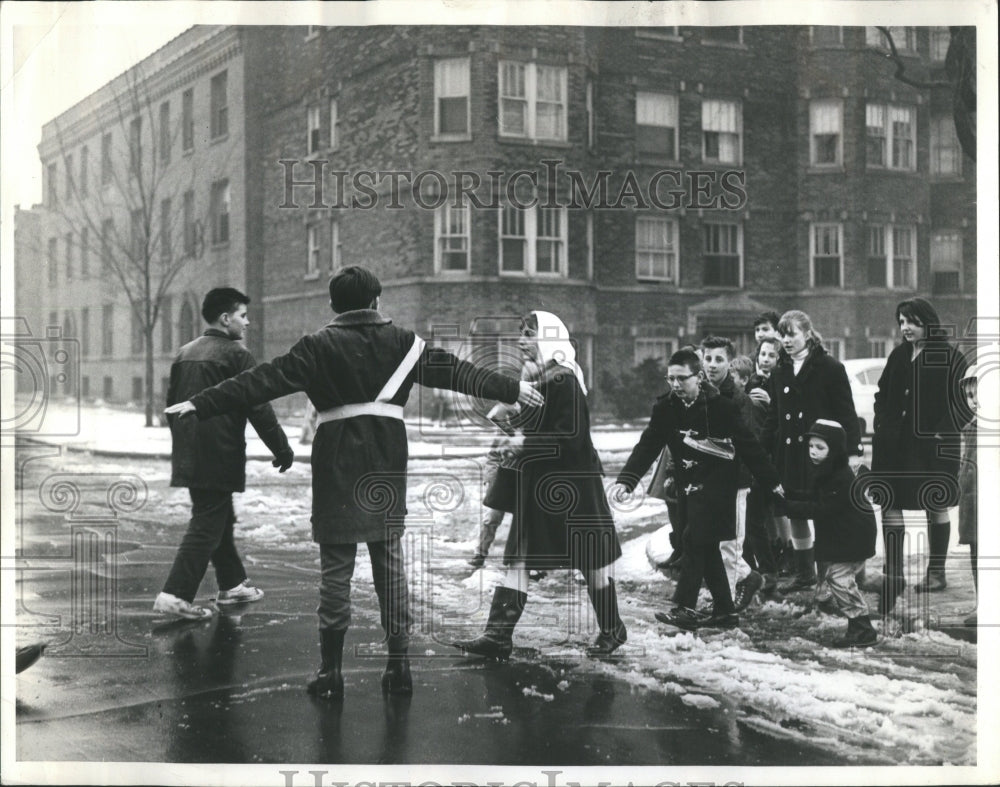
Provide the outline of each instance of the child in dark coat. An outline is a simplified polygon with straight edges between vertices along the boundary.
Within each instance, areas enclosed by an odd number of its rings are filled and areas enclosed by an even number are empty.
[[[786,490],[786,500],[774,502],[788,517],[813,520],[815,527],[815,552],[821,578],[825,581],[838,608],[849,620],[846,634],[832,643],[834,647],[866,646],[876,643],[877,635],[871,623],[867,604],[857,585],[855,577],[864,567],[866,560],[874,555],[877,531],[875,516],[870,504],[855,484],[855,476],[848,464],[846,432],[838,422],[819,418],[805,434],[809,440],[808,451],[813,470],[809,492]]]

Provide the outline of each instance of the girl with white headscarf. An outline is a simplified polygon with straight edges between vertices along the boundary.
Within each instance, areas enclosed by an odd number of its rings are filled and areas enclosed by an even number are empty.
[[[598,637],[586,652],[593,656],[609,656],[627,640],[627,633],[619,614],[615,585],[609,574],[610,567],[622,553],[602,481],[603,468],[591,441],[587,389],[568,330],[558,316],[546,311],[533,311],[523,320],[519,346],[526,363],[537,370],[533,376],[546,402],[540,407],[527,409],[519,419],[524,435],[523,449],[518,468],[518,494],[504,558],[508,570],[504,582],[495,590],[485,632],[477,638],[453,643],[467,653],[506,661],[512,650],[512,634],[527,601],[528,570],[579,569],[584,575],[600,629]]]

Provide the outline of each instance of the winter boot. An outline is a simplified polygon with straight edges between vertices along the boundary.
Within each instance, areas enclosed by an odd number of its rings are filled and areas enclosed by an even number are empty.
[[[794,575],[794,551],[792,546],[779,538],[773,542],[773,550],[777,567],[777,573],[780,578],[786,578]]]
[[[903,525],[889,525],[883,524],[884,559],[883,578],[879,599],[878,610],[880,615],[884,616],[892,612],[896,604],[898,598],[902,595],[906,585],[904,574],[905,529]]]
[[[951,532],[950,522],[932,523],[928,525],[929,545],[930,554],[925,579],[914,587],[914,591],[918,593],[943,591],[947,586],[945,574],[945,564]]]
[[[342,675],[343,649],[346,629],[335,629],[325,628],[320,630],[321,666],[315,678],[307,683],[307,692],[324,699],[339,699],[343,697],[344,691],[344,683]]]
[[[627,631],[620,617],[616,589],[613,579],[609,579],[606,587],[602,589],[588,587],[588,591],[600,628],[600,632],[594,642],[587,650],[587,655],[595,657],[604,657],[609,656],[627,640]]]
[[[778,583],[777,573],[766,573],[762,575],[763,579],[763,585],[760,592],[763,597],[770,597],[776,592]]]
[[[528,594],[501,585],[495,589],[485,631],[478,637],[472,640],[457,641],[452,644],[464,652],[506,662],[512,651],[512,637],[513,631],[524,610]]]
[[[386,668],[381,677],[382,694],[401,695],[407,695],[412,694],[412,681],[408,656],[407,637],[389,636],[388,641],[388,651],[389,655]]]
[[[869,616],[863,615],[856,618],[848,619],[848,625],[845,635],[835,640],[831,645],[836,648],[861,647],[872,645],[877,642],[877,634],[870,621]]]
[[[794,557],[796,568],[795,575],[791,581],[781,584],[778,589],[780,593],[784,594],[812,588],[817,584],[817,578],[815,562],[815,548],[800,550],[794,550]]]

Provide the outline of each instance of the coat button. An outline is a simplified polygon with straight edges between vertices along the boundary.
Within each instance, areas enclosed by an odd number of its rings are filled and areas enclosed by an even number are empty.
[[[908,389],[905,389],[904,394],[907,395],[910,393],[910,389],[906,388]]]
[[[790,390],[788,386],[785,386],[783,390],[784,393],[789,393],[789,389]]]
[[[791,415],[790,414],[786,414],[786,420],[790,420],[791,419]]]
[[[791,438],[789,437],[790,438],[786,438],[786,444],[791,444]]]
[[[803,417],[803,412],[799,412],[798,417],[800,419],[804,418]]]
[[[803,436],[799,435],[797,439],[799,443],[802,443],[803,441]]]
[[[907,414],[905,410],[902,411],[902,416],[906,416],[906,414]]]

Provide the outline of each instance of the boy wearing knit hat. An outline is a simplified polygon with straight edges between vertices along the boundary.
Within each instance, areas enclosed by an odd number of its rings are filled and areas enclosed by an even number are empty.
[[[807,432],[809,457],[813,467],[809,491],[786,490],[786,501],[777,500],[775,504],[781,513],[793,518],[814,520],[815,529],[815,550],[820,575],[825,581],[839,610],[849,619],[846,634],[832,642],[834,647],[868,646],[877,642],[877,635],[871,623],[867,603],[857,586],[855,577],[863,568],[866,560],[874,555],[877,531],[874,513],[848,464],[846,432],[838,422],[819,418]]]

